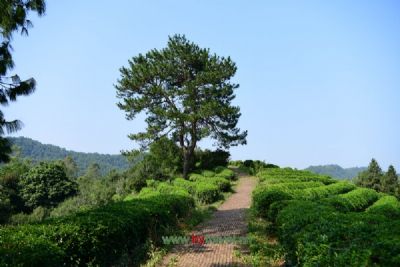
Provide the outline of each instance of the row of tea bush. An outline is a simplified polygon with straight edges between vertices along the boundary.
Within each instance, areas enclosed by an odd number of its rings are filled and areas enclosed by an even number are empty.
[[[270,169],[259,172],[260,183],[253,194],[253,207],[257,215],[272,222],[279,241],[285,251],[287,265],[304,266],[400,266],[400,202],[394,197],[379,193],[372,189],[360,188],[349,182],[337,181],[329,177],[291,169]]]

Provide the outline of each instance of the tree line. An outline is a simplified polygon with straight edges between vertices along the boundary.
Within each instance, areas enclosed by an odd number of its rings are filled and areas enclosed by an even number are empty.
[[[357,185],[368,188],[375,189],[376,191],[394,195],[400,198],[400,184],[399,177],[395,169],[392,165],[389,166],[387,171],[383,173],[383,171],[376,160],[372,159],[367,169],[359,174],[354,180]]]

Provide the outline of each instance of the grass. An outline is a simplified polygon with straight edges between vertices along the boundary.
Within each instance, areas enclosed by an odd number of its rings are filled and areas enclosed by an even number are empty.
[[[249,253],[244,254],[239,251],[236,252],[238,257],[246,264],[256,267],[272,266],[270,267],[284,266],[284,256],[283,249],[277,241],[273,234],[273,230],[271,227],[271,223],[261,218],[256,217],[253,210],[249,210],[247,217],[249,223],[248,226],[249,249]]]

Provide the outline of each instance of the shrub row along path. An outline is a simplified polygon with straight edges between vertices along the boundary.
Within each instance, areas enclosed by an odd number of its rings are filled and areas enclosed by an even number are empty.
[[[246,211],[251,206],[251,194],[256,185],[257,181],[255,177],[248,176],[243,174],[239,174],[238,184],[234,192],[213,214],[209,220],[198,225],[193,232],[196,236],[200,235],[217,237],[236,236],[246,236],[247,232]],[[238,244],[206,244],[202,245],[196,244],[188,244],[186,245],[177,245],[172,249],[170,253],[166,255],[162,262],[161,266],[192,267],[206,267],[247,266],[235,257],[235,249],[244,252],[246,251],[246,247]]]

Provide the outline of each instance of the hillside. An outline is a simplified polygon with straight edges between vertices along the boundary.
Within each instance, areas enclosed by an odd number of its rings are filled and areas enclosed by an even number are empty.
[[[84,173],[84,172],[91,163],[96,163],[100,165],[101,174],[107,174],[111,169],[122,170],[127,169],[129,165],[125,157],[121,155],[116,155],[93,153],[87,153],[71,151],[54,145],[44,144],[26,137],[10,137],[9,140],[21,149],[21,156],[24,158],[28,158],[36,162],[51,160],[60,160],[69,155],[74,159],[78,166],[80,175]]]
[[[305,169],[305,170],[313,172],[319,174],[328,175],[335,178],[342,179],[351,179],[355,177],[361,172],[367,169],[368,168],[364,167],[343,168],[341,166],[334,164],[330,164],[332,165],[327,165],[311,166]]]

